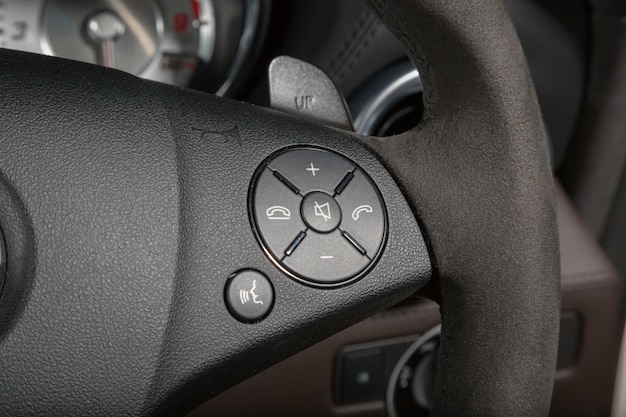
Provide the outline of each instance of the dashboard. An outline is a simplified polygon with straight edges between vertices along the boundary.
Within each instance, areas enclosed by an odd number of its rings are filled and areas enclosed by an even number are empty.
[[[224,1],[200,0],[177,1],[167,0],[138,2],[119,0],[102,0],[86,2],[63,0],[31,0],[21,1],[3,0],[0,4],[0,47],[67,58],[117,69],[151,80],[179,86],[196,88],[222,95],[230,91],[253,48],[255,38],[259,36],[262,14],[266,4],[259,0]]]
[[[269,106],[266,70],[275,56],[288,55],[316,65],[327,73],[347,100],[358,132],[363,134],[385,136],[400,132],[416,124],[421,114],[420,79],[399,43],[377,18],[357,0],[332,1],[246,0],[159,0],[140,2],[124,0],[102,0],[86,2],[63,0],[1,0],[0,5],[0,47],[57,56],[112,67],[147,79],[200,90]],[[562,159],[576,122],[583,95],[587,46],[586,19],[584,2],[508,0],[506,2],[529,60],[550,137],[556,164]]]
[[[423,109],[421,77],[394,36],[358,0],[155,0],[151,1],[103,0],[80,2],[65,0],[0,0],[0,47],[72,59],[117,69],[149,80],[204,91],[265,106],[271,106],[267,70],[274,58],[287,55],[316,65],[328,75],[345,98],[356,133],[386,137],[402,132],[418,124]],[[435,303],[414,297],[339,334],[252,378],[195,410],[192,416],[265,414],[290,415],[305,406],[300,415],[384,416],[427,415],[434,376],[440,317]],[[553,415],[602,415],[610,403],[611,378],[613,333],[600,330],[617,324],[618,302],[615,293],[619,285],[607,260],[581,224],[565,194],[559,191],[559,218],[562,234],[564,296],[557,382],[553,407]],[[587,9],[583,0],[506,0],[507,5],[525,51],[538,94],[555,171],[564,158],[581,112],[587,75],[586,61],[588,52]],[[368,228],[377,230],[374,242],[365,242],[358,229],[343,231],[334,224],[333,233],[348,233],[363,254],[348,271],[312,271],[306,259],[296,264],[287,264],[275,254],[297,236],[284,236],[272,229],[274,220],[286,218],[299,209],[277,205],[255,213],[273,173],[257,172],[251,206],[257,240],[275,264],[290,276],[313,286],[340,285],[366,272],[384,243],[386,222],[384,205],[366,174],[351,166],[363,193],[370,193],[373,203],[354,206],[347,196],[338,202],[348,208],[354,223],[376,212],[382,213]],[[331,206],[316,203],[310,208],[331,219]],[[316,225],[314,215],[302,219],[312,229],[329,227],[327,223]],[[587,389],[598,395],[584,406],[581,394]],[[233,292],[234,305],[238,297],[256,297],[255,292]],[[243,322],[261,318],[237,311]],[[282,155],[273,155],[269,164],[279,166]],[[316,149],[298,149],[290,152],[315,154]],[[336,165],[351,163],[337,157]],[[582,298],[581,290],[594,289]],[[252,401],[237,401],[244,396]]]

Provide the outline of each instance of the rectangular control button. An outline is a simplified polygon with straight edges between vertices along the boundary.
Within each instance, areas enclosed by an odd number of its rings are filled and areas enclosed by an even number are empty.
[[[341,358],[340,401],[345,404],[377,400],[381,399],[383,395],[383,375],[384,353],[382,348],[374,348],[345,353]]]

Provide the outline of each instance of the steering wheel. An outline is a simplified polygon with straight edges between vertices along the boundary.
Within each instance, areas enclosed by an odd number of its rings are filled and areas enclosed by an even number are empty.
[[[434,415],[543,415],[549,409],[556,359],[559,307],[559,259],[551,173],[536,96],[515,31],[501,1],[369,0],[369,4],[401,41],[423,75],[425,114],[417,129],[383,140],[326,127],[274,111],[201,93],[144,81],[120,72],[69,61],[10,51],[1,51],[0,221],[6,256],[6,271],[0,303],[0,415],[179,415],[260,370],[418,291],[430,278],[443,314]],[[299,263],[276,249],[261,216],[281,215],[280,211],[264,212],[262,180],[285,186],[269,196],[292,192],[304,205],[310,190],[296,175],[322,173],[307,158],[314,152],[329,171],[345,163],[379,199],[384,230],[373,250],[365,248],[357,266],[340,264],[320,276],[316,255]],[[341,235],[343,225],[325,231],[330,215],[317,200],[313,212],[300,209],[307,223],[304,242]],[[336,188],[323,197],[343,205]],[[372,213],[364,208],[352,215],[365,219]]]

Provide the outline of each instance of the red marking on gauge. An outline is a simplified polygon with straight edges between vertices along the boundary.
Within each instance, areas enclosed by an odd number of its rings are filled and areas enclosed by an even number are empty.
[[[198,0],[191,0],[191,2],[195,19],[199,20],[200,19],[201,9],[200,1]]]
[[[182,13],[178,13],[173,16],[173,26],[175,33],[180,33],[184,32],[188,29],[189,25],[189,15],[186,13],[180,12]]]
[[[193,71],[197,69],[197,64],[193,62],[188,62],[184,64],[184,66],[186,69],[191,70]]]

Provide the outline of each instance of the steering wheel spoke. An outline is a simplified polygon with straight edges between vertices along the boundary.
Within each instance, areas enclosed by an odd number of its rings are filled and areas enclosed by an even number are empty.
[[[0,408],[10,414],[28,399],[53,386],[67,395],[86,398],[97,389],[102,402],[92,402],[86,414],[177,414],[283,358],[414,293],[431,278],[430,261],[422,235],[403,194],[375,157],[349,133],[323,127],[274,111],[145,81],[97,67],[3,50],[2,75],[5,91],[17,105],[3,111],[7,120],[21,121],[7,126],[1,146],[8,158],[2,162],[3,191],[18,197],[33,234],[17,237],[34,242],[25,256],[37,265],[19,277],[11,265],[15,235],[7,232],[8,282],[23,280],[33,283],[31,288],[6,287],[2,299],[23,298],[22,308],[4,312],[15,324],[2,329]],[[43,414],[45,409],[67,414],[68,397],[62,395],[32,404],[25,414]],[[276,232],[294,239],[303,232],[299,248],[275,247]],[[72,73],[89,79],[84,88],[74,88]],[[20,68],[29,67],[35,75],[24,80]],[[312,205],[309,217],[303,215],[309,201]],[[101,82],[116,89],[98,89]],[[1,216],[3,230],[10,217]]]

